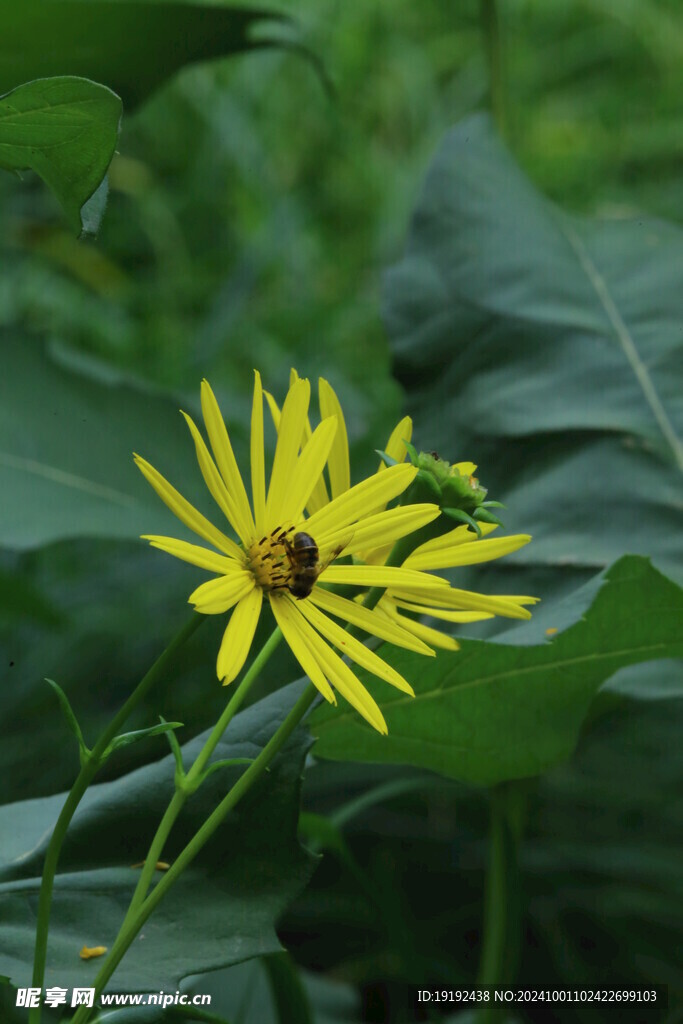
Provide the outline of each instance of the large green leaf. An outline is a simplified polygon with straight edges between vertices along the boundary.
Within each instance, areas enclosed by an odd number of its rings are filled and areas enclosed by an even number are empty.
[[[144,936],[125,957],[110,986],[113,991],[175,989],[182,978],[279,949],[273,922],[308,879],[313,862],[296,841],[300,778],[309,740],[304,730],[297,731],[259,784],[228,818],[144,927]],[[78,954],[83,944],[111,946],[138,876],[130,865],[144,858],[148,844],[173,789],[174,762],[171,755],[112,782],[90,788],[77,812],[63,848],[54,896],[46,984],[88,985],[98,970],[97,960],[82,962]],[[20,986],[30,983],[39,877],[47,840],[63,801],[63,795],[8,805],[0,810],[0,921],[0,972]],[[302,684],[291,684],[236,716],[216,751],[216,758],[256,757],[291,708]],[[187,805],[163,854],[172,861],[244,768],[237,766],[214,773]],[[184,746],[186,764],[197,753],[206,733]]]
[[[66,73],[91,77],[113,88],[122,98],[127,109],[137,104],[179,68],[189,63],[245,51],[267,43],[268,37],[255,38],[254,30],[260,26],[274,36],[283,15],[265,9],[219,2],[176,2],[172,0],[24,0],[20,5],[12,5],[12,14],[3,19],[3,31],[0,46],[0,89],[9,89],[29,79]]]
[[[387,276],[384,307],[398,374],[408,389],[410,407],[416,418],[418,444],[448,457],[477,461],[483,483],[508,506],[505,523],[531,533],[535,541],[509,558],[510,565],[556,570],[558,580],[582,567],[602,568],[628,551],[652,556],[666,572],[680,564],[680,526],[682,445],[678,434],[683,396],[680,380],[683,302],[679,268],[683,260],[683,232],[677,227],[642,217],[628,221],[592,221],[566,215],[537,193],[503,147],[486,116],[467,118],[446,137],[430,169],[413,220],[404,260]],[[548,594],[557,584],[546,580]]]
[[[584,618],[543,645],[519,646],[463,640],[461,651],[429,659],[384,645],[381,653],[415,686],[416,698],[398,694],[381,701],[389,729],[388,737],[379,736],[347,708],[320,707],[311,719],[318,756],[345,760],[409,764],[469,782],[486,784],[537,775],[571,754],[593,696],[608,677],[625,666],[683,655],[683,591],[639,556],[621,558],[606,574],[605,581]]]
[[[179,401],[160,392],[154,392],[116,372],[99,366],[76,365],[65,352],[48,351],[31,339],[9,336],[2,338],[3,370],[0,380],[0,486],[3,496],[0,513],[0,546],[25,549],[66,537],[98,536],[135,538],[144,533],[177,533],[184,528],[167,511],[132,462],[133,450],[145,456],[177,487],[199,503],[206,502],[190,436],[178,410]],[[214,518],[221,513],[204,506]]]
[[[107,87],[84,78],[70,77],[55,77],[26,82],[0,98],[0,168],[11,171],[33,170],[44,180],[60,201],[74,230],[93,233],[97,229],[104,206],[105,192],[88,203],[99,188],[105,189],[103,182],[117,142],[122,107],[119,97]]]

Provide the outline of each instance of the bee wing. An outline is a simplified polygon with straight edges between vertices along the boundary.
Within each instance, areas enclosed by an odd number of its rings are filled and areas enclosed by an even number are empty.
[[[335,560],[351,542],[354,536],[353,531],[343,538],[341,543],[337,544],[327,555],[325,559],[321,561],[318,574],[319,575],[329,566],[331,562]]]

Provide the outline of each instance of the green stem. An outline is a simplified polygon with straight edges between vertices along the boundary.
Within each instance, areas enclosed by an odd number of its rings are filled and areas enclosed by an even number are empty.
[[[157,659],[130,696],[102,733],[84,761],[60,813],[48,845],[43,870],[38,906],[32,985],[38,989],[43,987],[47,953],[47,945],[53,886],[61,848],[71,820],[82,798],[101,765],[109,745],[132,712],[160,677],[177,652],[192,635],[204,620],[203,616],[195,613],[188,622],[176,635]],[[41,1016],[41,1006],[30,1009],[29,1024],[39,1024]]]
[[[490,849],[485,894],[483,933],[483,946],[477,982],[478,986],[510,986],[514,984],[517,971],[521,926],[518,856],[522,812],[525,790],[519,783],[511,782],[494,787],[490,793]],[[479,1019],[483,1024],[497,1024],[505,1018],[505,1007],[490,1004],[481,1011]]]
[[[505,139],[507,128],[504,96],[503,77],[503,64],[500,22],[496,0],[480,0],[480,7],[481,21],[489,70],[489,87],[491,111],[501,136]]]
[[[169,869],[127,922],[122,926],[109,954],[93,983],[98,995],[108,981],[141,928],[176,880],[194,859],[214,833],[227,815],[261,776],[306,714],[318,694],[317,689],[310,683],[286,718],[255,760],[240,777],[176,859]],[[73,1019],[72,1024],[85,1024],[91,1014],[91,1007],[81,1006]]]
[[[157,863],[160,857],[169,834],[187,799],[200,783],[202,774],[211,756],[230,722],[243,703],[251,687],[282,638],[281,630],[277,626],[266,643],[255,658],[246,674],[236,689],[183,781],[182,785],[177,787],[160,823],[153,839],[134,893],[122,926],[124,927],[144,900],[152,880]]]

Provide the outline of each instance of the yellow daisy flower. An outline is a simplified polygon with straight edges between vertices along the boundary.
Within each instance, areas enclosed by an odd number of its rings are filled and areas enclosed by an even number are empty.
[[[376,613],[387,621],[407,631],[427,645],[455,651],[460,647],[455,638],[414,619],[415,614],[453,623],[465,623],[489,619],[497,615],[510,618],[529,619],[531,615],[526,606],[535,604],[539,599],[530,596],[484,595],[448,586],[437,591],[414,583],[401,582],[389,586],[375,608]],[[420,545],[402,563],[402,568],[429,572],[490,561],[516,551],[531,540],[530,535],[520,534],[491,539],[487,536],[497,528],[496,524],[480,523],[481,538],[465,524]],[[337,499],[350,484],[348,439],[340,403],[329,382],[319,378],[319,401],[321,416],[335,414],[340,423],[328,457],[327,469],[332,499]],[[400,466],[407,456],[406,443],[412,440],[412,420],[405,416],[393,430],[384,449],[385,453]],[[369,544],[356,550],[355,557],[367,565],[385,565],[394,544],[388,540],[378,545]],[[322,474],[311,497],[317,510],[331,500]],[[464,476],[472,477],[478,467],[472,462],[461,462],[452,467]],[[265,393],[275,425],[279,430],[280,411],[272,395]],[[380,461],[377,472],[378,477],[395,468]],[[311,426],[306,422],[302,444],[306,444],[311,435]],[[372,508],[373,515],[381,513],[386,508],[386,501]],[[290,383],[299,379],[296,370],[291,370]]]
[[[388,731],[379,707],[335,648],[359,665],[407,693],[413,693],[410,683],[334,620],[339,618],[381,639],[426,654],[434,654],[417,635],[381,614],[328,590],[319,583],[371,587],[415,587],[425,591],[448,590],[446,581],[418,569],[364,564],[335,564],[335,558],[395,541],[439,516],[439,506],[424,503],[387,509],[387,504],[404,492],[418,471],[411,465],[398,465],[351,487],[348,467],[330,453],[340,452],[339,431],[348,464],[348,446],[341,408],[330,386],[322,388],[322,423],[312,432],[308,418],[310,383],[294,378],[278,419],[278,438],[267,488],[263,428],[263,394],[260,376],[256,372],[251,423],[251,504],[215,397],[207,381],[201,387],[202,411],[211,453],[194,421],[184,412],[206,486],[238,538],[232,539],[194,508],[156,469],[137,454],[134,460],[147,480],[176,517],[211,547],[162,536],[144,536],[152,545],[215,575],[195,589],[189,599],[199,613],[212,614],[231,613],[217,657],[217,673],[226,685],[240,673],[251,646],[265,596],[279,627],[305,673],[329,702],[336,702],[333,686],[380,732]],[[322,482],[323,469],[329,461],[333,497],[331,501]]]

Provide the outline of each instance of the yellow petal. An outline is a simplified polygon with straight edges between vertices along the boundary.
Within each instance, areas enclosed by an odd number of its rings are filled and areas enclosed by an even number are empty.
[[[199,586],[190,596],[189,602],[195,606],[196,611],[205,614],[218,614],[226,611],[247,595],[255,586],[253,577],[250,572],[242,571],[208,581]]]
[[[432,617],[455,623],[467,623],[489,619],[494,617],[491,612],[448,610],[434,607],[428,604],[420,604],[402,601],[395,601],[396,606],[402,609],[432,616]]]
[[[241,557],[242,553],[238,545],[215,527],[197,510],[153,467],[146,460],[135,454],[134,459],[137,466],[162,500],[178,519],[199,536],[227,554],[237,558]]]
[[[321,418],[336,417],[337,421],[337,432],[330,452],[328,468],[330,479],[332,496],[336,497],[342,494],[350,488],[350,470],[348,437],[343,412],[336,394],[325,378],[319,378],[319,401]]]
[[[525,545],[532,539],[529,535],[513,535],[505,537],[477,540],[467,544],[457,543],[451,546],[425,552],[414,551],[406,560],[404,564],[416,569],[443,569],[457,566],[478,564],[498,558],[513,552]]]
[[[207,431],[217,465],[227,488],[235,504],[240,523],[239,536],[246,535],[253,539],[255,532],[255,526],[244,483],[235,458],[223,417],[214,394],[208,382],[204,380],[201,386],[201,395],[202,411]]]
[[[283,406],[272,470],[266,503],[266,527],[280,525],[283,521],[283,513],[291,480],[296,464],[310,399],[310,383],[306,380],[298,380],[289,390]]]
[[[315,654],[316,659],[321,665],[327,676],[338,691],[376,730],[383,734],[388,732],[385,720],[377,704],[349,667],[336,654],[301,615],[302,623],[305,627],[305,635],[307,642]]]
[[[396,540],[418,529],[437,518],[440,514],[439,505],[423,503],[411,505],[401,506],[366,517],[352,527],[352,536],[342,550],[342,554],[351,554],[381,544],[391,545]],[[332,549],[348,537],[349,527],[329,533],[316,534],[316,540],[320,548]]]
[[[181,410],[191,433],[195,446],[198,463],[208,490],[240,538],[243,544],[247,545],[253,538],[253,533],[249,532],[252,527],[242,521],[236,505],[227,488],[210,454],[198,429],[190,416]]]
[[[323,475],[320,473],[316,478],[306,504],[309,514],[323,507],[329,503],[329,499]],[[276,431],[279,431],[281,413],[275,399],[266,391],[264,393],[268,402]],[[304,430],[301,445],[302,453],[312,436],[312,432],[309,421],[307,417],[304,423]],[[296,371],[292,369],[290,373],[290,387],[298,378]]]
[[[203,547],[180,540],[163,536],[151,535],[143,535],[142,539],[149,541],[150,545],[198,567],[210,570],[221,575],[226,575],[244,568],[243,560],[234,559],[228,556],[220,555]]]
[[[454,468],[457,469],[460,474],[467,477],[472,476],[476,471],[477,465],[471,462],[462,462],[454,464]]]
[[[108,947],[104,946],[89,947],[83,946],[79,954],[80,958],[85,960],[98,957],[104,955],[107,951]]]
[[[369,509],[374,508],[379,504],[385,504],[402,493],[414,478],[418,469],[410,465],[398,465],[387,469],[361,482],[334,499],[324,508],[312,515],[307,522],[308,530],[315,536],[342,530],[367,515]]]
[[[413,687],[394,669],[385,662],[381,658],[353,636],[348,630],[344,630],[309,601],[300,601],[298,607],[300,612],[322,636],[330,641],[344,654],[348,655],[354,662],[408,694],[414,695]]]
[[[406,415],[397,425],[392,432],[384,449],[385,453],[399,463],[403,462],[407,455],[407,449],[404,441],[410,442],[412,438],[412,419]],[[386,468],[384,462],[380,462],[380,470]]]
[[[295,522],[301,518],[315,484],[320,478],[332,446],[337,428],[336,418],[330,416],[318,426],[296,461],[282,509],[281,516],[283,522],[291,520]]]
[[[262,602],[262,590],[255,586],[246,596],[241,599],[233,611],[223,637],[217,660],[217,674],[225,686],[233,681],[240,672],[248,655],[258,623]]]
[[[489,612],[495,615],[528,620],[532,615],[523,607],[521,603],[533,603],[535,599],[515,598],[504,596],[484,595],[451,587],[437,592],[420,587],[405,587],[392,588],[391,596],[395,599],[440,606],[460,610],[471,610]]]
[[[281,416],[281,412],[277,403],[274,397],[271,393],[264,389],[263,393],[267,401],[276,433],[279,432]]]
[[[367,587],[388,587],[395,588],[418,587],[442,591],[448,589],[448,584],[446,580],[440,577],[418,572],[400,567],[357,565],[344,565],[332,564],[324,570],[321,576],[325,583],[346,584]]]
[[[316,585],[308,600],[331,614],[364,630],[372,635],[398,646],[427,655],[435,654],[430,648],[396,624],[357,603]]]
[[[336,704],[336,698],[332,689],[308,642],[308,638],[303,635],[300,624],[302,618],[297,613],[292,603],[286,595],[276,594],[271,594],[270,602],[274,617],[285,639],[306,675],[322,694],[329,703]]]
[[[380,610],[384,612],[408,630],[428,644],[447,650],[454,651],[459,649],[459,645],[455,639],[433,628],[399,614],[391,602],[382,602]]]
[[[468,525],[460,525],[454,529],[429,540],[418,546],[409,557],[419,554],[436,553],[444,549],[449,549],[454,546],[462,544],[474,543],[478,541],[477,533]],[[481,523],[480,528],[483,537],[490,533],[498,528],[496,524]]]
[[[256,535],[260,536],[263,532],[265,527],[265,468],[263,418],[263,397],[261,380],[259,372],[254,370],[255,375],[251,423],[250,455],[251,461],[252,494]]]

